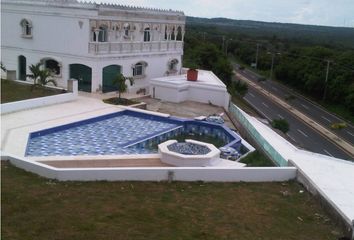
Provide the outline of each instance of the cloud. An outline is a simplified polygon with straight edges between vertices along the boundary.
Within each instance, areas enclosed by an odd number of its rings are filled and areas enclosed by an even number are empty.
[[[113,2],[118,4],[168,9],[179,10],[184,11],[186,15],[190,16],[205,17],[223,17],[235,19],[243,19],[276,22],[294,23],[323,25],[342,26],[344,25],[354,27],[354,0],[290,0],[224,0],[220,1],[216,0],[180,0],[176,1],[156,0],[94,0],[97,2]]]

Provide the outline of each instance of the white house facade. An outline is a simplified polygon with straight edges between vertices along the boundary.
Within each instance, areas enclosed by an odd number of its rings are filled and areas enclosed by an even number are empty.
[[[79,90],[90,92],[102,91],[107,92],[115,90],[113,79],[118,73],[135,78],[135,83],[128,91],[135,92],[144,89],[148,92],[150,79],[160,77],[178,74],[182,66],[183,44],[185,29],[185,16],[183,12],[168,10],[151,9],[113,5],[79,2],[75,0],[1,0],[1,60],[8,71],[8,76],[22,80],[26,80],[30,65],[42,62],[44,67],[53,71],[59,86],[67,88],[67,82],[71,77],[79,80]]]

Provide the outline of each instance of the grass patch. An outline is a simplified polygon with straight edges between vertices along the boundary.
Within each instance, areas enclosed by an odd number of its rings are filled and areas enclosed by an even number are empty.
[[[273,162],[267,157],[263,154],[258,151],[256,151],[249,154],[244,158],[242,158],[240,162],[247,164],[248,167],[270,167],[275,166]]]
[[[342,122],[338,123],[335,123],[331,124],[331,129],[338,130],[338,129],[342,129],[347,127],[347,124]]]
[[[7,80],[2,79],[1,82],[1,103],[5,103],[23,100],[35,98],[48,96],[60,94],[67,92],[64,90],[55,89],[44,87],[37,87],[32,89],[32,85],[24,84],[22,84],[18,82]]]
[[[252,116],[255,116],[260,117],[260,115],[255,111],[253,107],[246,102],[241,96],[237,95],[232,95],[231,98],[232,103],[233,103],[238,107],[240,108],[248,114]]]
[[[103,102],[106,103],[116,105],[123,105],[127,106],[139,103],[139,102],[134,100],[123,98],[114,97],[112,98],[104,99]]]
[[[354,112],[353,112],[348,109],[343,105],[324,104],[323,104],[321,105],[329,111],[334,113],[344,119],[348,121],[352,124],[354,124]]]
[[[322,210],[319,204],[297,182],[271,183],[241,183],[159,182],[59,182],[42,178],[14,167],[6,162],[2,162],[2,192],[1,196],[2,206],[2,239],[32,239],[41,240],[54,239],[58,240],[65,239],[87,240],[94,239],[210,239],[283,239],[322,240],[338,238],[342,233]]]

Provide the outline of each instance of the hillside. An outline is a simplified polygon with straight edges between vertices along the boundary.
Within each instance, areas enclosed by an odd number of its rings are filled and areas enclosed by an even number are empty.
[[[216,34],[226,34],[230,32],[238,37],[257,37],[270,38],[287,39],[295,42],[311,44],[318,44],[344,48],[350,48],[354,49],[354,28],[340,27],[334,27],[310,25],[265,22],[246,20],[237,20],[222,18],[211,18],[187,17],[187,28],[206,32],[212,34],[212,30]]]

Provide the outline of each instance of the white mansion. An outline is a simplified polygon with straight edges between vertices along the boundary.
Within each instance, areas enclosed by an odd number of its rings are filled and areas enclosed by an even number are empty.
[[[102,91],[106,92],[115,90],[111,80],[120,72],[135,79],[135,83],[129,91],[137,91],[141,89],[148,89],[150,79],[179,73],[182,65],[183,43],[185,28],[185,16],[183,12],[167,10],[150,9],[117,5],[102,4],[79,2],[75,0],[1,0],[1,60],[8,71],[8,77],[15,79],[26,80],[26,74],[29,74],[29,65],[41,62],[45,68],[51,69],[54,73],[59,86],[66,87],[68,79],[74,78],[79,80],[79,90],[90,92]]]

